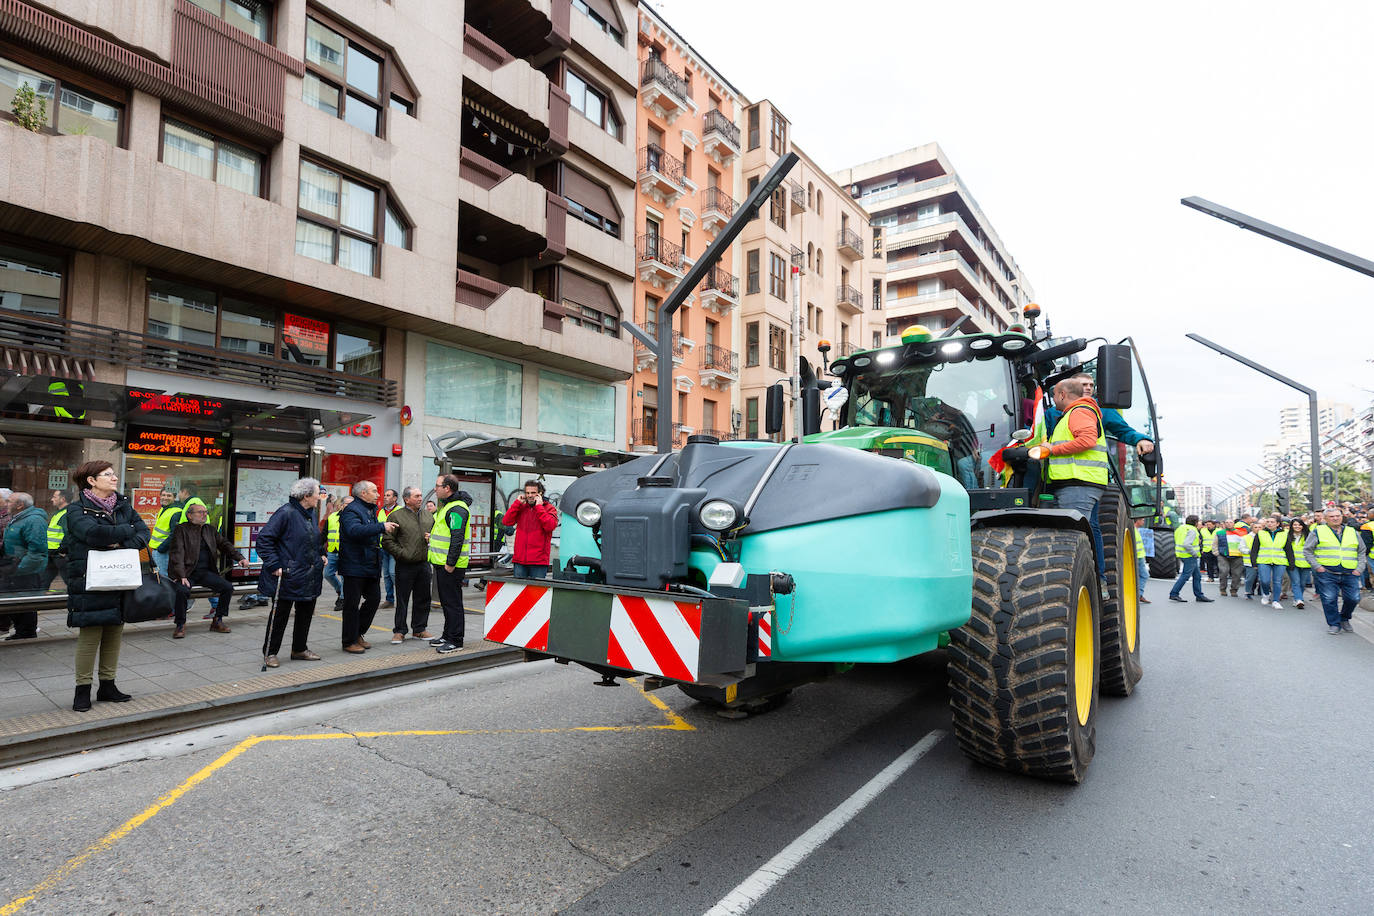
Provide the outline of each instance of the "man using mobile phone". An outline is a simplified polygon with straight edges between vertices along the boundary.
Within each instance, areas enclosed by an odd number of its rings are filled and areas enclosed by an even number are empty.
[[[514,577],[539,579],[547,577],[550,571],[552,535],[558,524],[558,512],[545,497],[545,487],[539,480],[530,480],[525,483],[522,492],[515,497],[509,509],[502,518],[502,524],[516,527],[513,561]]]

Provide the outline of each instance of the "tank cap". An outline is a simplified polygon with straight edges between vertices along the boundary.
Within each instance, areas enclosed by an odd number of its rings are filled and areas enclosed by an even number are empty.
[[[715,445],[720,443],[719,438],[713,435],[703,434],[694,434],[687,437],[686,444],[706,444]]]
[[[669,488],[673,487],[675,483],[674,478],[665,476],[645,476],[637,479],[637,486],[641,488]]]

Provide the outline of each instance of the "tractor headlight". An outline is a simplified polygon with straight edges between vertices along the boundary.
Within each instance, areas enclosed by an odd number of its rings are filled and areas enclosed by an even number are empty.
[[[734,525],[738,517],[738,513],[735,507],[727,501],[717,499],[706,502],[699,511],[699,517],[702,524],[707,528],[714,531],[723,531]]]
[[[588,500],[582,502],[576,507],[575,516],[578,522],[587,527],[592,527],[596,525],[600,522],[602,515],[601,507],[594,501]]]

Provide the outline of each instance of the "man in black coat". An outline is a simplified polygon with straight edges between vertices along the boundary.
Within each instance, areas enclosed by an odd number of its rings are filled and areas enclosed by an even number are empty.
[[[379,491],[375,483],[362,480],[352,488],[354,500],[340,512],[340,540],[337,569],[343,580],[342,639],[344,652],[360,654],[370,647],[364,636],[371,625],[380,601],[380,579],[382,572],[381,536],[396,531],[396,523],[377,521]]]
[[[284,637],[287,621],[294,608],[295,616],[291,660],[317,661],[321,657],[309,650],[307,641],[316,601],[322,590],[325,551],[315,513],[323,491],[314,478],[302,478],[291,486],[288,503],[276,510],[258,533],[256,547],[262,564],[258,592],[273,599],[272,626],[264,661],[267,667],[278,667],[277,655]]]
[[[221,619],[232,601],[233,585],[218,572],[221,555],[228,556],[243,569],[248,567],[247,561],[228,539],[206,524],[208,510],[205,505],[193,503],[186,510],[186,520],[175,527],[170,535],[169,576],[178,596],[175,608],[175,628],[173,638],[183,638],[190,590],[193,585],[205,586],[215,592],[218,597],[210,631],[229,634],[230,628]]]

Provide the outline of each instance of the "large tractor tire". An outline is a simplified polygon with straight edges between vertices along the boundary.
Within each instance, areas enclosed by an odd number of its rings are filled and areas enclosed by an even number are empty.
[[[1098,589],[1090,536],[1076,530],[994,526],[972,531],[973,601],[971,621],[952,633],[948,651],[949,692],[955,736],[965,754],[981,764],[1038,777],[1073,783],[1081,782],[1094,753],[1099,669]]]
[[[1108,599],[1101,605],[1101,639],[1100,690],[1103,695],[1129,697],[1143,673],[1140,656],[1138,567],[1135,550],[1135,539],[1138,535],[1123,498],[1117,492],[1105,491],[1099,507],[1099,520],[1103,542]]]
[[[1154,545],[1153,556],[1147,560],[1151,578],[1167,579],[1172,580],[1176,578],[1179,572],[1179,566],[1175,551],[1174,530],[1166,528],[1154,528]]]

